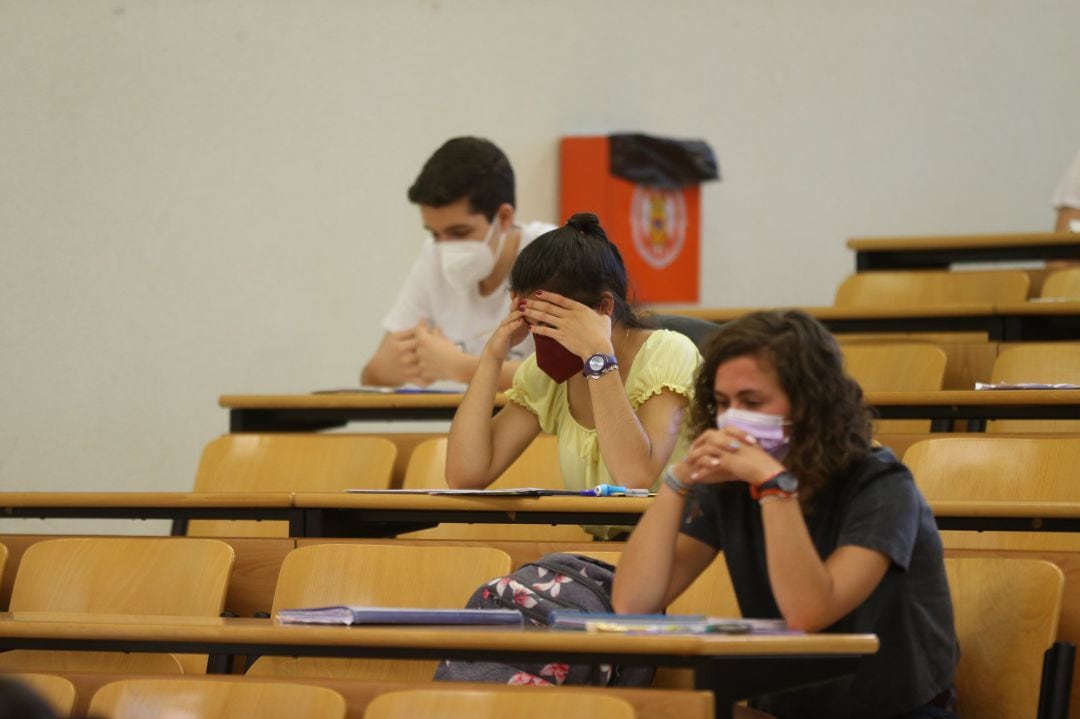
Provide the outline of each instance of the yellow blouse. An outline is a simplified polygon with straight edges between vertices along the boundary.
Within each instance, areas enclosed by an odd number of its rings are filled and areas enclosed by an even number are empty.
[[[512,387],[507,393],[508,399],[536,414],[543,432],[557,436],[560,467],[566,488],[577,490],[589,489],[603,483],[618,484],[611,476],[601,457],[596,429],[584,428],[572,417],[569,406],[566,383],[556,383],[537,367],[535,355],[531,355],[523,362],[514,375]],[[692,341],[684,335],[669,330],[655,330],[646,339],[636,356],[626,379],[625,389],[634,412],[648,399],[665,389],[691,399],[695,374],[701,361],[701,355]],[[669,464],[682,459],[687,451],[689,439],[684,431],[680,436]],[[653,485],[654,490],[659,482],[659,474]]]

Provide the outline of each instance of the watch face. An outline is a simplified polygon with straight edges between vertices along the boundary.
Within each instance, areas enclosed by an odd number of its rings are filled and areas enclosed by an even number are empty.
[[[605,364],[605,358],[600,355],[592,355],[588,361],[589,370],[598,371],[604,368]]]
[[[785,492],[795,492],[798,488],[798,480],[791,473],[784,472],[776,477],[776,480],[778,488]]]

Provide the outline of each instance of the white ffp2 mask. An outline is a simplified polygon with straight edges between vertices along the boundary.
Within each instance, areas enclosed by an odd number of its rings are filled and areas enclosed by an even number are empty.
[[[436,243],[436,250],[444,278],[456,293],[466,295],[476,290],[478,283],[492,273],[497,257],[501,250],[505,233],[498,229],[498,219],[496,216],[483,240],[464,240],[444,241]],[[494,249],[490,248],[490,242],[497,232],[498,240]]]

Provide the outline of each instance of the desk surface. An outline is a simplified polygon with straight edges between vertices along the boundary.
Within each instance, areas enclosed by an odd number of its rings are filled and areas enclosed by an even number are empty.
[[[47,517],[188,519],[192,518],[289,520],[289,536],[296,538],[358,538],[391,536],[442,522],[463,523],[497,523],[635,525],[651,504],[650,497],[484,497],[410,494],[288,493],[241,494],[235,493],[70,492],[0,493],[0,516],[31,518]],[[968,500],[933,501],[930,505],[941,529],[1080,531],[1080,502],[976,502]]]
[[[349,392],[294,394],[221,395],[218,402],[220,407],[230,409],[363,409],[456,408],[464,395],[455,393],[430,393],[381,394],[358,391]],[[500,408],[507,401],[504,394],[496,394],[495,405]]]
[[[319,430],[344,425],[353,421],[409,419],[424,411],[425,401],[434,401],[433,410],[451,416],[463,395],[406,396],[407,407],[391,403],[382,395],[351,395],[276,394],[272,395],[227,395],[220,398],[220,405],[231,409],[231,431],[295,432]],[[944,420],[971,419],[1080,419],[1080,391],[1060,390],[1005,390],[999,391],[947,390],[932,392],[868,392],[865,401],[877,409],[882,419],[921,419]]]
[[[798,307],[820,320],[832,333],[892,333],[971,332],[984,333],[989,341],[1024,341],[1073,339],[1080,336],[1080,302],[979,303],[941,305],[883,306],[806,306]],[[683,315],[719,322],[731,321],[751,311],[789,309],[782,307],[722,307],[667,310],[669,314]]]
[[[35,507],[48,508],[70,507],[105,508],[231,508],[257,507],[262,508],[291,508],[293,504],[293,493],[289,492],[130,492],[0,492],[0,517],[5,509]]]
[[[513,628],[389,627],[336,627],[282,626],[265,619],[237,619],[71,615],[20,612],[0,614],[0,649],[31,649],[259,654],[302,656],[417,658],[439,658],[508,661],[512,660],[659,664],[694,668],[696,686],[714,692],[716,717],[729,718],[733,702],[747,696],[789,688],[854,673],[861,657],[877,652],[879,644],[877,636],[828,634],[748,636],[638,635],[585,633]]]
[[[832,320],[880,320],[898,318],[916,318],[986,317],[995,315],[995,306],[991,303],[972,303],[968,304],[861,306],[840,306],[830,305],[787,307],[769,306],[696,308],[667,310],[668,314],[687,316],[718,322],[727,322],[753,312],[789,309],[799,309],[824,322]],[[1035,303],[1039,304],[1057,304],[1055,303]]]
[[[462,394],[430,393],[381,394],[357,391],[328,393],[248,395],[221,395],[218,406],[229,409],[230,432],[301,431],[318,431],[342,426],[351,421],[433,420],[450,421],[462,399]],[[494,410],[498,411],[506,402],[505,395],[499,394],[495,396]]]
[[[900,406],[923,407],[962,406],[975,407],[1030,407],[1033,413],[1027,418],[1034,418],[1039,407],[1065,407],[1080,405],[1080,390],[973,390],[947,390],[916,392],[865,392],[865,401],[874,408]]]
[[[66,614],[43,612],[0,612],[0,642],[18,638],[70,640],[71,645],[99,640],[122,641],[149,641],[197,643],[208,649],[220,644],[244,643],[273,645],[284,653],[307,646],[306,655],[318,655],[317,647],[409,648],[431,650],[485,650],[505,652],[551,651],[598,655],[665,655],[670,657],[751,656],[786,654],[870,654],[877,651],[878,639],[872,634],[693,635],[638,635],[573,632],[497,627],[441,627],[373,626],[336,627],[283,625],[268,619]]]
[[[1080,301],[1068,300],[998,303],[975,303],[931,305],[845,306],[825,305],[807,306],[721,307],[676,309],[666,310],[668,314],[687,316],[719,322],[731,321],[751,312],[790,309],[799,309],[824,322],[844,320],[878,320],[901,319],[996,317],[1021,316],[1068,316],[1080,314]]]
[[[418,509],[429,510],[499,511],[511,514],[537,512],[584,512],[606,514],[643,513],[651,501],[648,497],[617,496],[613,497],[565,496],[519,496],[437,495],[410,493],[387,492],[340,493],[296,493],[293,504],[300,508],[412,510]]]
[[[847,246],[855,251],[856,271],[931,269],[947,269],[953,262],[1070,259],[1080,258],[1080,234],[1072,233],[1031,232],[1027,233],[999,233],[979,235],[853,238],[847,241]]]
[[[846,244],[849,249],[857,251],[886,250],[916,250],[985,247],[1004,247],[1058,245],[1080,245],[1080,233],[1032,232],[1022,233],[999,233],[955,235],[851,237]]]

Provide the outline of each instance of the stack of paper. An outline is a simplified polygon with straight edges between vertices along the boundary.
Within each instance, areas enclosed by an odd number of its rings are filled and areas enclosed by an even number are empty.
[[[626,614],[588,613],[562,611],[552,611],[552,628],[557,629],[601,632],[648,633],[690,633],[695,634],[718,633],[728,634],[785,633],[790,631],[782,620],[708,617],[703,615]]]
[[[521,613],[512,609],[487,610],[475,609],[435,609],[340,606],[279,610],[275,616],[281,623],[351,625],[359,624],[426,625],[505,625],[522,626],[523,620]]]
[[[1080,385],[1064,383],[1036,383],[1032,382],[1020,383],[1010,383],[1006,382],[992,383],[975,382],[975,390],[1006,390],[1029,389],[1051,389],[1055,390],[1076,389],[1080,389]]]

